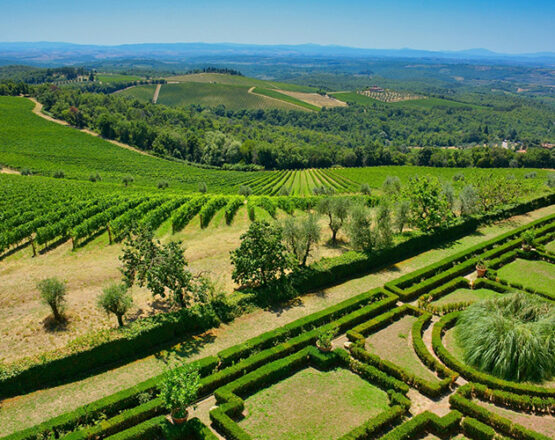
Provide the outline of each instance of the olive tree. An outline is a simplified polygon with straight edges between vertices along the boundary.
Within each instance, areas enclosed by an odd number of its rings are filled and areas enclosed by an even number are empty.
[[[328,224],[332,234],[332,238],[331,240],[333,244],[337,244],[337,234],[344,224],[349,214],[351,203],[349,199],[344,197],[326,197],[319,201],[317,208],[318,212],[328,218]]]
[[[377,246],[381,248],[385,248],[390,247],[393,241],[393,236],[391,216],[391,210],[389,204],[386,202],[381,202],[377,209],[376,216],[375,236],[376,235],[375,241]]]
[[[289,251],[294,255],[301,266],[305,266],[308,258],[320,239],[321,233],[320,226],[318,223],[318,219],[314,214],[309,214],[305,217],[295,217],[289,216],[283,221],[282,228],[283,239]]]
[[[401,190],[401,184],[400,179],[396,176],[387,176],[383,184],[382,185],[382,190],[386,195],[390,196],[394,196],[398,194]]]
[[[132,306],[133,302],[133,298],[128,292],[128,286],[123,283],[118,284],[114,283],[103,289],[103,293],[98,297],[98,306],[108,314],[112,313],[116,316],[120,327],[124,326],[123,317],[129,310]]]
[[[61,281],[55,277],[47,278],[42,280],[37,283],[37,287],[40,293],[41,298],[44,304],[48,305],[51,308],[55,321],[62,322],[64,319],[63,313],[65,309],[66,295],[67,288],[65,282]]]
[[[372,249],[374,243],[371,230],[372,222],[370,210],[362,204],[355,204],[350,211],[349,221],[348,221],[346,230],[352,247],[357,250],[368,251]]]
[[[407,200],[401,200],[397,205],[395,209],[395,213],[394,222],[396,228],[401,235],[405,226],[409,222],[410,206],[410,202]]]
[[[472,185],[466,185],[462,190],[459,196],[460,202],[461,215],[466,216],[474,214],[478,211],[478,204],[479,200],[478,193]]]

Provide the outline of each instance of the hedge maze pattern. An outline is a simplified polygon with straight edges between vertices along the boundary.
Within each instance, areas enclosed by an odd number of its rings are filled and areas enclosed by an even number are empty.
[[[245,399],[261,390],[266,389],[308,367],[324,371],[337,368],[348,370],[388,394],[389,408],[342,435],[341,440],[381,439],[394,440],[430,437],[484,440],[498,438],[525,440],[547,440],[555,423],[555,388],[541,384],[519,383],[502,380],[464,364],[447,348],[444,340],[445,332],[456,324],[458,314],[474,300],[457,300],[466,291],[489,291],[493,295],[502,295],[515,289],[553,301],[554,291],[538,290],[532,286],[512,284],[498,276],[499,270],[516,260],[542,261],[553,266],[555,256],[549,245],[555,238],[555,214],[520,227],[388,283],[383,287],[360,294],[340,303],[195,362],[202,376],[200,400],[214,399],[214,406],[202,420],[195,417],[182,426],[172,425],[164,415],[165,411],[157,395],[157,377],[26,430],[10,435],[2,440],[29,440],[51,435],[65,439],[136,439],[171,438],[247,440],[255,438],[238,423],[244,415]],[[419,362],[420,369],[411,369],[410,364],[378,356],[367,344],[370,335],[387,330],[408,317],[411,321],[410,334],[405,335],[407,347],[412,353],[408,362]],[[330,330],[335,332],[334,350],[322,353],[315,345],[319,333]],[[534,229],[536,236],[534,249],[522,250],[522,232]],[[490,262],[486,278],[474,278],[474,268],[478,260]],[[504,410],[518,411],[530,420],[525,426],[504,416]],[[237,202],[225,204],[218,200],[204,205],[208,218],[213,206],[230,206]],[[199,210],[198,198],[182,202],[179,213],[192,204]],[[166,213],[169,204],[159,203],[156,209]],[[438,302],[459,291],[453,302]],[[429,374],[420,374],[425,368]]]

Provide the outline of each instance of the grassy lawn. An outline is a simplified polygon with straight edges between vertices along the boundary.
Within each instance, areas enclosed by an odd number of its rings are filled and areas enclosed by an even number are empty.
[[[498,270],[498,277],[511,283],[518,283],[526,287],[546,292],[555,292],[555,265],[544,261],[533,261],[518,259],[514,261]]]
[[[367,349],[381,357],[427,380],[439,380],[435,375],[423,365],[417,356],[412,346],[411,334],[412,326],[417,319],[416,317],[407,315],[383,329],[369,336],[366,341]]]
[[[432,302],[432,304],[437,305],[441,305],[453,303],[465,302],[472,301],[474,302],[492,298],[501,294],[492,290],[487,289],[483,288],[474,290],[466,288],[460,288],[437,300]]]
[[[247,415],[239,424],[245,431],[257,439],[278,440],[330,440],[338,438],[389,407],[387,394],[348,370],[340,369],[328,372],[322,372],[312,368],[308,368],[276,384],[253,395],[246,400],[245,407]]]

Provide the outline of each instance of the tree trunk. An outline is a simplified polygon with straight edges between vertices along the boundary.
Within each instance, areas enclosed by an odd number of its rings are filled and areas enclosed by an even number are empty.
[[[33,257],[36,257],[37,256],[37,252],[36,245],[34,238],[31,238],[31,243],[33,251]]]
[[[58,310],[56,305],[52,304],[51,303],[52,312],[53,310],[54,319],[58,322],[62,321],[61,320],[61,316]]]
[[[123,315],[119,315],[118,313],[117,317],[118,323],[120,327],[123,327],[124,326],[123,319]]]
[[[338,233],[337,229],[332,229],[332,243],[335,244],[336,244],[337,240],[336,241],[337,231]]]
[[[107,229],[109,237],[109,243],[111,246],[112,242],[112,233],[110,225],[108,223],[107,228]]]

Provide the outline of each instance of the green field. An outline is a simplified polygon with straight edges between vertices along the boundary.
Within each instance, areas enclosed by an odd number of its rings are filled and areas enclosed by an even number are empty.
[[[114,92],[119,95],[132,97],[137,99],[142,102],[152,102],[153,96],[157,85],[141,85],[135,86]]]
[[[313,110],[319,110],[318,107],[279,92],[277,89],[289,91],[312,92],[316,89],[291,84],[266,81],[242,76],[211,73],[200,73],[167,78],[168,84],[162,85],[157,103],[170,106],[179,106],[200,105],[214,107],[222,105],[231,110],[252,109]],[[156,86],[151,85],[133,87],[120,92],[122,95],[134,97],[144,102],[151,101]]]
[[[87,180],[91,174],[99,173],[103,182],[121,183],[123,176],[132,175],[136,185],[154,187],[162,180],[168,181],[170,188],[196,191],[200,181],[206,182],[210,192],[235,193],[240,184],[257,173],[210,170],[203,169],[164,159],[137,153],[110,143],[100,138],[83,133],[73,128],[47,121],[32,113],[33,103],[28,100],[17,97],[0,97],[0,137],[4,140],[0,146],[0,164],[17,169],[28,169],[35,173],[51,176],[58,170],[62,170],[67,178]]]
[[[318,111],[320,108],[316,106],[279,92],[275,90],[260,87],[256,87],[253,91],[254,94],[262,95],[279,100],[290,103],[298,107],[301,107],[310,110],[314,111]]]
[[[122,82],[139,81],[145,78],[134,75],[130,75],[111,73],[96,73],[95,76],[95,80],[99,81],[103,83],[113,83]]]
[[[168,82],[186,82],[207,83],[211,83],[242,86],[281,89],[281,90],[303,92],[315,92],[317,89],[313,87],[299,85],[288,83],[269,81],[237,75],[233,75],[214,73],[198,73],[192,74],[178,76],[174,76],[166,78]]]
[[[374,167],[352,168],[337,168],[332,171],[337,175],[346,178],[359,184],[366,183],[373,188],[380,189],[387,176],[397,176],[403,184],[407,183],[411,177],[418,175],[430,175],[435,176],[444,181],[448,181],[453,183],[455,189],[460,188],[465,185],[480,177],[487,177],[491,175],[498,176],[514,176],[522,180],[528,188],[534,189],[541,188],[547,190],[546,185],[546,180],[551,171],[543,169],[533,169],[537,176],[530,178],[523,178],[533,170],[521,168],[497,168],[493,169],[475,168],[445,168],[429,167],[407,166],[378,166]],[[454,182],[453,176],[464,176],[464,178]]]

